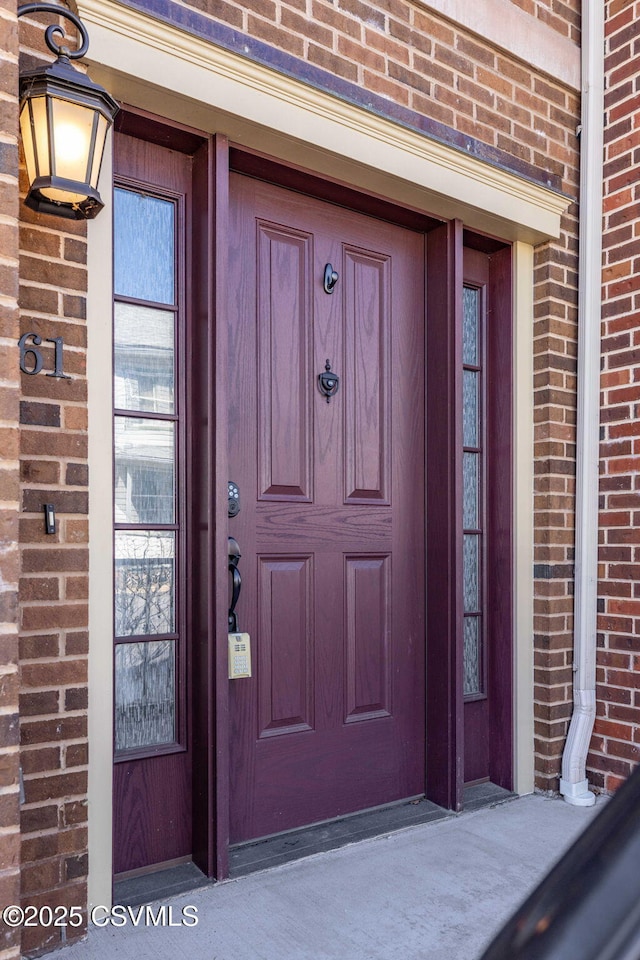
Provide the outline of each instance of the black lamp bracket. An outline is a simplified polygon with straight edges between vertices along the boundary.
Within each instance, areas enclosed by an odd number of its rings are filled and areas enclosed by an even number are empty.
[[[64,42],[66,38],[65,31],[60,24],[50,24],[45,31],[45,41],[49,49],[59,57],[63,57],[73,60],[82,58],[87,52],[89,44],[88,32],[79,17],[70,10],[55,3],[40,2],[35,1],[18,6],[17,17],[35,13],[49,13],[66,18],[73,23],[80,35],[81,44],[76,50],[72,51],[65,45],[58,43],[55,37],[61,37]]]

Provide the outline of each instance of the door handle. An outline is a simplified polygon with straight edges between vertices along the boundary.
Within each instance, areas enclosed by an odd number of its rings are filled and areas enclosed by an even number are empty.
[[[237,541],[234,537],[228,536],[228,568],[232,578],[232,584],[231,603],[228,613],[228,623],[229,631],[234,633],[238,632],[237,619],[235,608],[238,601],[242,585],[241,576],[238,566],[241,555],[239,545]]]

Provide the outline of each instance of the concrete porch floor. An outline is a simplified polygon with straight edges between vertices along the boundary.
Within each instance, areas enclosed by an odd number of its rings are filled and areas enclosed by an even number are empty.
[[[86,940],[57,951],[58,960],[183,960],[412,960],[475,960],[494,933],[601,808],[604,800],[589,808],[572,807],[560,799],[531,795],[370,839],[166,900],[165,921],[180,924],[186,905],[197,908],[198,924],[189,926],[133,926],[91,928]]]

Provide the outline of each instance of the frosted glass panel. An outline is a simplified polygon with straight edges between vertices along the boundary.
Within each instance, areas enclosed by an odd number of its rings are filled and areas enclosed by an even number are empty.
[[[482,693],[481,633],[481,618],[477,616],[464,616],[463,657],[464,695],[469,696]],[[481,540],[478,534],[463,534],[463,605],[465,614],[480,613],[481,595]],[[465,287],[463,293],[463,364],[477,367],[481,365],[481,331],[480,324],[481,290]],[[463,452],[463,525],[464,529],[477,529],[481,527],[480,492],[481,453]],[[481,448],[480,407],[480,372],[463,369],[463,443],[464,447]]]
[[[479,525],[479,465],[480,455],[476,453],[465,453],[463,455],[463,528],[468,529],[477,529]]]
[[[116,747],[119,751],[175,742],[175,643],[171,640],[117,644],[115,651],[115,733]]]
[[[175,537],[173,532],[129,531],[117,531],[115,537],[115,636],[139,636],[175,633],[174,597],[175,589]]]
[[[114,287],[116,295],[169,304],[174,304],[175,206],[173,202],[116,187],[114,191]]]
[[[464,286],[463,291],[463,364],[480,366],[479,353],[479,316],[480,290]]]
[[[479,411],[479,399],[478,395],[479,381],[479,373],[471,371],[463,370],[463,445],[467,447],[476,447],[480,446],[478,421]]]
[[[169,414],[174,413],[174,312],[117,302],[114,306],[114,403],[116,409],[124,409]]]
[[[479,612],[479,550],[480,536],[466,533],[463,539],[463,591],[464,613]]]
[[[480,631],[481,621],[479,617],[465,617],[464,622],[463,655],[464,685],[463,690],[465,696],[482,693]]]
[[[171,421],[117,416],[115,420],[114,430],[115,450],[115,523],[172,524],[175,517],[174,501],[175,481],[175,424]]]
[[[91,173],[88,167],[94,116],[93,109],[55,96],[50,102],[53,115],[52,125],[56,132],[54,140],[55,150],[54,162],[55,168],[53,172],[56,176],[77,182],[84,182]]]

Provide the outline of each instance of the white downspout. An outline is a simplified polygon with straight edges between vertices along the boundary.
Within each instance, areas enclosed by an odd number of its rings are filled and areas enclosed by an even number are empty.
[[[596,643],[598,556],[598,490],[599,468],[601,276],[602,239],[604,79],[604,3],[600,0],[582,0],[582,116],[579,233],[579,253],[576,508],[574,629],[574,710],[563,755],[560,791],[568,803],[587,807],[595,802],[595,795],[587,789],[586,760],[596,714]]]

